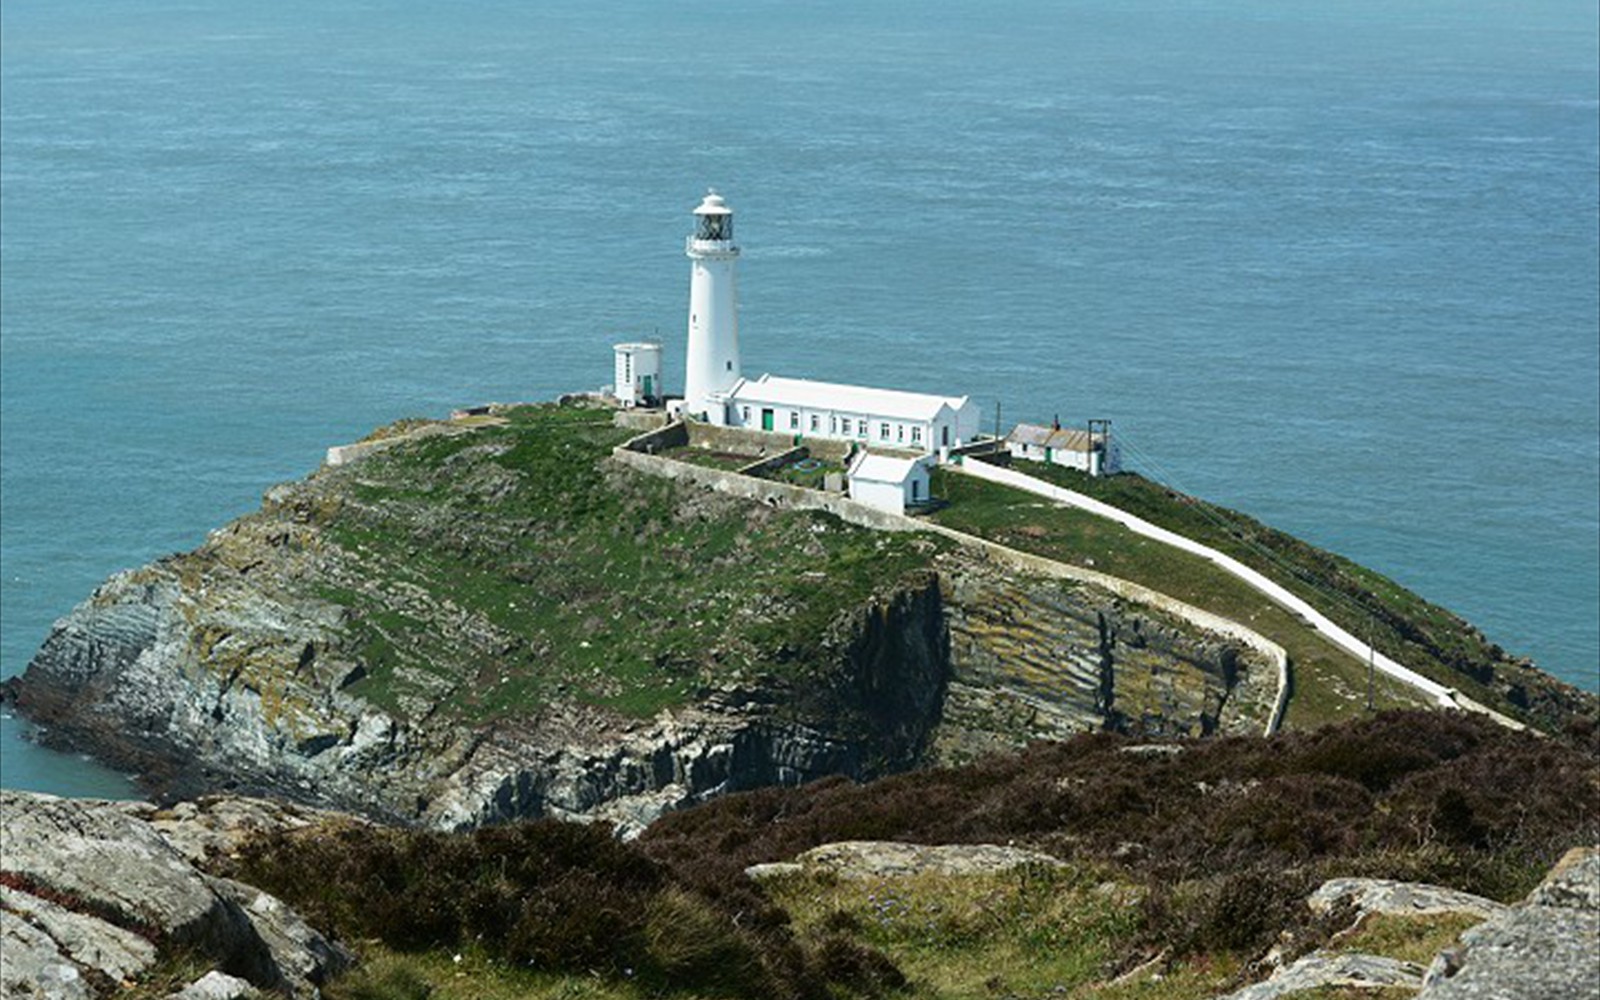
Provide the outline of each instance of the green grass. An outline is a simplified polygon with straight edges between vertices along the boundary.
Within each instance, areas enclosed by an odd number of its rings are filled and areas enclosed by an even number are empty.
[[[1363,918],[1353,932],[1336,940],[1333,945],[1339,951],[1382,955],[1427,966],[1438,953],[1454,944],[1463,932],[1484,922],[1482,917],[1463,912],[1422,915],[1371,914]]]
[[[817,463],[816,468],[797,469],[798,462],[792,462],[769,474],[767,478],[810,489],[819,489],[824,488],[826,477],[829,473],[843,473],[844,467],[843,463],[811,459]]]
[[[322,995],[327,1000],[636,1000],[658,994],[613,979],[530,970],[484,955],[479,949],[403,952],[372,944],[363,949],[360,966],[323,988]]]
[[[990,995],[1042,996],[1059,994],[1103,979],[1106,964],[1138,929],[1140,913],[1123,895],[1096,891],[1102,877],[1088,869],[1023,868],[1007,874],[962,876],[922,875],[895,878],[843,879],[824,873],[791,876],[769,882],[768,891],[790,915],[801,938],[818,939],[841,931],[885,953],[911,979],[914,997],[957,998]]]
[[[1093,478],[1080,471],[1042,463],[1016,462],[1013,467],[1020,472],[1084,494],[1224,552],[1294,592],[1357,637],[1367,639],[1394,660],[1500,710],[1516,714],[1518,710],[1481,682],[1505,659],[1505,653],[1462,619],[1376,572],[1264,524],[1244,514],[1198,500],[1133,473]]]
[[[704,448],[689,446],[684,446],[663,451],[662,456],[695,465],[726,471],[736,471],[758,460],[759,456],[754,456],[715,451]]]
[[[1059,506],[1035,495],[946,470],[934,470],[932,492],[949,504],[932,515],[935,522],[1025,551],[1136,582],[1254,629],[1286,649],[1294,670],[1294,691],[1285,723],[1302,726],[1319,725],[1365,713],[1366,667],[1256,590],[1202,558],[1136,534],[1114,522],[1080,510]],[[1374,705],[1379,709],[1427,704],[1419,692],[1379,674],[1374,685]]]
[[[582,701],[641,718],[689,701],[711,684],[758,677],[794,684],[834,665],[822,643],[834,621],[925,566],[940,542],[852,527],[819,512],[781,512],[706,493],[697,487],[607,467],[611,448],[630,436],[593,410],[532,407],[510,411],[508,424],[404,443],[350,468],[349,497],[323,530],[345,555],[341,579],[319,584],[318,596],[350,609],[349,638],[367,672],[351,691],[404,716],[408,705],[434,705],[471,722],[522,714],[558,698]]]

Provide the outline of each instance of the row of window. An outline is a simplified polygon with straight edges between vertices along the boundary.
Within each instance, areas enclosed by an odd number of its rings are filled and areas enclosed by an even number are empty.
[[[909,436],[909,444],[921,445],[923,441],[923,427],[919,425],[910,425],[880,421],[878,425],[878,441],[905,444]],[[830,415],[828,433],[832,436],[852,436],[865,441],[869,436],[869,421],[864,418],[855,418]],[[789,430],[796,431],[801,430],[801,413],[795,409],[787,412]],[[811,413],[808,417],[808,432],[821,433],[821,414]],[[741,406],[742,423],[748,426],[751,422],[751,407]]]

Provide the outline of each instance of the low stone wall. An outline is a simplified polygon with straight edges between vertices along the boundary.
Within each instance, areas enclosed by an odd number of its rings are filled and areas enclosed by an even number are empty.
[[[667,414],[662,410],[639,409],[617,409],[613,415],[613,424],[620,428],[641,431],[645,431],[662,428],[670,421]]]
[[[486,418],[468,418],[461,422],[439,422],[427,423],[408,431],[387,437],[330,447],[326,451],[325,464],[329,466],[338,466],[352,463],[379,451],[407,442],[434,436],[459,433],[484,424]],[[491,417],[486,422],[496,422]]]
[[[924,526],[912,519],[884,512],[853,501],[842,495],[751,477],[735,472],[709,468],[632,450],[630,442],[613,450],[613,459],[621,464],[648,474],[676,480],[696,483],[719,492],[788,508],[821,510],[834,514],[846,522],[875,529],[892,531],[923,530]]]
[[[689,443],[689,435],[686,425],[681,422],[672,422],[633,438],[626,442],[617,449],[653,455],[662,451],[685,446]]]
[[[798,443],[797,434],[718,426],[690,420],[686,425],[688,429],[688,441],[691,446],[731,454],[745,454],[755,458],[793,449]]]
[[[767,473],[777,471],[789,463],[799,461],[810,457],[810,449],[805,446],[799,446],[770,457],[761,459],[737,470],[739,474],[750,476],[762,476]]]
[[[368,442],[360,442],[338,446],[328,447],[325,458],[325,464],[329,466],[338,466],[352,463],[377,451],[391,447],[406,438],[397,437]]]

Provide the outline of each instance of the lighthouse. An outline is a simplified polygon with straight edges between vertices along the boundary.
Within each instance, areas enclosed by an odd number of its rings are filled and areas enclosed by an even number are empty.
[[[742,378],[739,352],[735,263],[740,251],[733,241],[733,212],[713,188],[694,211],[696,229],[686,240],[686,255],[691,259],[691,271],[684,412],[718,426],[727,423],[727,395]]]

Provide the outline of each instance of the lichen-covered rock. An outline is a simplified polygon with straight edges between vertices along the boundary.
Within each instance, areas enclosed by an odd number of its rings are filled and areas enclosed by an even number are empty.
[[[1459,945],[1440,955],[1428,972],[1419,1000],[1589,1000],[1600,995],[1600,847],[1583,847],[1569,852],[1522,904],[1509,909],[1463,934]]]
[[[52,900],[9,886],[0,886],[0,909],[8,921],[18,921],[36,934],[17,930],[21,940],[28,942],[27,950],[33,950],[37,934],[43,935],[40,941],[46,945],[43,957],[47,963],[65,962],[79,971],[96,970],[113,982],[129,978],[155,961],[158,950],[148,938],[89,913],[77,912]],[[13,955],[6,955],[7,965],[11,968]]]
[[[1245,987],[1228,995],[1220,1000],[1272,1000],[1302,992],[1334,987],[1350,987],[1366,989],[1393,987],[1413,989],[1421,985],[1424,969],[1419,965],[1382,956],[1352,953],[1314,952],[1277,971],[1266,981]]]
[[[1307,904],[1313,912],[1322,913],[1347,903],[1361,913],[1377,913],[1406,916],[1452,913],[1467,913],[1489,918],[1507,909],[1504,905],[1472,894],[1437,886],[1380,879],[1340,878],[1327,881],[1308,897]]]
[[[5,789],[0,792],[0,917],[5,918],[5,996],[90,996],[139,975],[161,956],[157,944],[180,948],[215,962],[219,969],[262,988],[297,997],[315,997],[323,980],[350,964],[349,953],[324,939],[275,898],[246,886],[206,874],[141,816],[157,814],[154,806],[70,799]],[[236,811],[218,806],[219,812],[263,813],[261,806]]]
[[[97,993],[89,978],[103,961],[107,978],[115,970],[143,969],[154,957],[153,946],[148,957],[130,954],[128,938],[135,937],[105,922],[89,916],[54,913],[52,905],[42,901],[0,899],[0,995],[9,998],[39,998],[43,1000],[87,1000]],[[40,911],[50,914],[41,920]],[[60,941],[53,934],[64,933]]]
[[[181,990],[168,996],[167,1000],[253,1000],[263,995],[247,981],[213,970]]]
[[[947,876],[968,876],[994,874],[1026,866],[1063,867],[1063,862],[1044,853],[1008,846],[986,844],[929,846],[887,841],[846,841],[818,846],[799,855],[794,862],[752,866],[745,874],[757,879],[796,872],[811,871],[825,872],[843,878],[891,878],[933,874]]]

